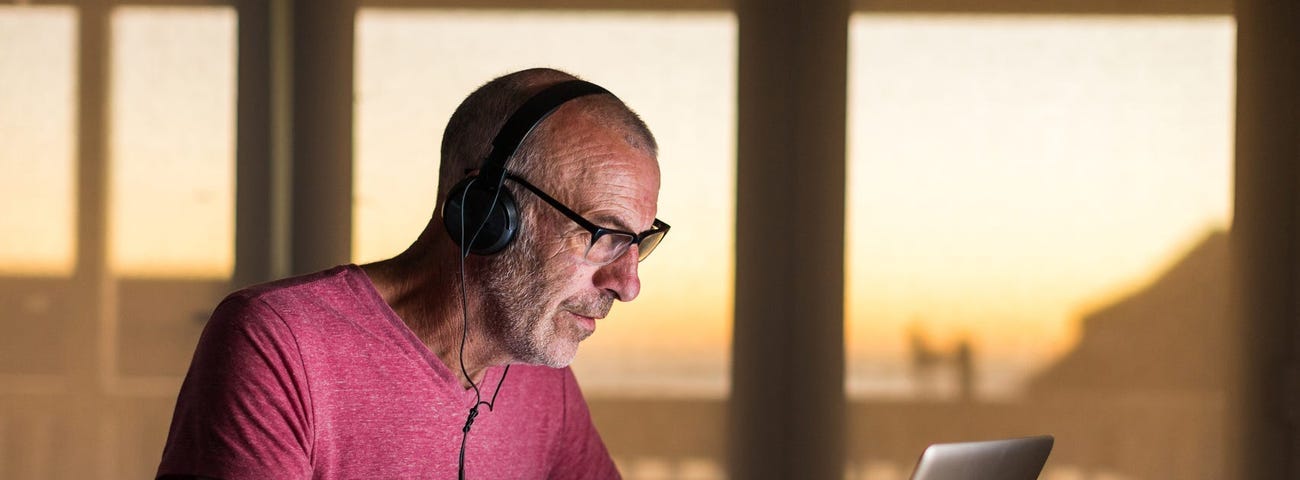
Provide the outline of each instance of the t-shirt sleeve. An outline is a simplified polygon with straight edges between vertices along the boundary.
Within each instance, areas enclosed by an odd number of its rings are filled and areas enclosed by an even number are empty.
[[[622,479],[601,438],[590,416],[589,410],[572,370],[565,368],[563,375],[563,391],[564,421],[555,466],[548,477],[553,480],[586,479]]]
[[[158,475],[193,475],[231,480],[250,478],[308,478],[311,474],[312,419],[309,393],[296,338],[278,314],[262,301],[235,295],[222,302],[206,325],[178,398]]]

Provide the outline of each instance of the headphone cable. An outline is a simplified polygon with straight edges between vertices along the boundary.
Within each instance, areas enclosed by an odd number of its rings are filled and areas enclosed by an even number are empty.
[[[504,369],[490,401],[482,401],[481,390],[468,373],[464,361],[465,349],[468,333],[468,308],[466,288],[465,259],[470,254],[470,247],[487,224],[487,220],[495,208],[500,194],[500,188],[494,194],[492,203],[478,228],[471,237],[469,242],[465,242],[465,230],[464,226],[466,210],[460,215],[461,229],[461,237],[459,265],[460,281],[460,289],[462,304],[462,335],[459,352],[459,363],[462,374],[475,391],[475,403],[469,410],[465,424],[462,430],[462,440],[459,453],[458,468],[458,476],[459,480],[465,480],[465,457],[468,435],[475,419],[479,413],[479,406],[487,405],[489,412],[493,411],[494,405],[510,366],[508,363]],[[478,179],[470,179],[471,183],[467,187],[462,194],[461,203],[461,209],[465,209],[465,201],[468,195],[469,186]]]

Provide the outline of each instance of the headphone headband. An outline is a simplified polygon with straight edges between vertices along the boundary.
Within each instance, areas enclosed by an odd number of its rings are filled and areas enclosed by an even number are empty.
[[[589,82],[578,80],[570,80],[546,88],[530,98],[509,117],[492,142],[492,148],[480,170],[479,177],[485,180],[488,188],[499,189],[504,182],[507,163],[534,128],[566,102],[584,96],[598,94],[610,94],[604,88]]]
[[[571,100],[588,95],[610,93],[604,89],[589,82],[574,80],[559,83],[544,89],[527,100],[507,119],[492,142],[492,147],[477,174],[462,180],[449,191],[443,211],[444,224],[450,236],[465,250],[480,255],[490,255],[504,248],[512,241],[520,227],[518,207],[507,189],[502,188],[506,177],[506,164],[533,130],[560,106]]]

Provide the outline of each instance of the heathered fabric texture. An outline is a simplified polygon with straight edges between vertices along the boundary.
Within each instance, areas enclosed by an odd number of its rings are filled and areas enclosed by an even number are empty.
[[[462,388],[455,374],[442,364],[387,305],[360,268],[350,265],[235,292],[218,306],[203,333],[179,396],[158,475],[185,474],[229,479],[298,478],[335,479],[412,478],[455,479],[463,426],[475,392]],[[467,479],[618,478],[618,474],[594,426],[571,370],[518,365],[511,368],[492,412],[482,407],[470,434],[466,454]],[[503,369],[491,368],[483,382],[484,401],[489,399]]]

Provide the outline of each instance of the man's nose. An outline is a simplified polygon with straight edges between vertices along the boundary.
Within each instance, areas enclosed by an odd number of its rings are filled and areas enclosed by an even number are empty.
[[[595,274],[594,282],[596,287],[609,291],[620,301],[627,302],[631,301],[639,295],[640,285],[638,270],[639,247],[634,245],[611,263],[600,267]]]

